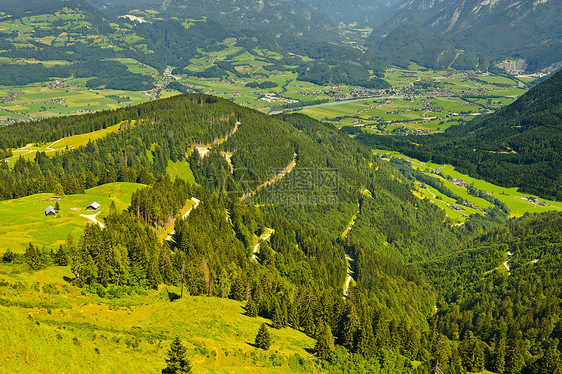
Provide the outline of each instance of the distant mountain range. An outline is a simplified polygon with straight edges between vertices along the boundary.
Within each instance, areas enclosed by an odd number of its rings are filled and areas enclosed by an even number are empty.
[[[393,2],[384,3],[378,0],[304,0],[300,1],[286,0],[213,0],[209,1],[199,0],[140,0],[135,2],[124,0],[87,0],[93,5],[99,8],[113,9],[141,9],[148,7],[168,13],[176,11],[183,15],[187,12],[191,13],[191,18],[205,17],[217,20],[223,20],[238,24],[241,20],[253,22],[268,22],[286,21],[289,25],[293,23],[293,19],[303,18],[312,22],[321,21],[329,25],[333,23],[337,25],[341,22],[348,24],[355,23],[366,26],[378,25],[391,16],[390,9]],[[263,20],[256,20],[259,15]],[[274,19],[268,17],[275,14]]]
[[[562,61],[562,24],[560,16],[562,12],[562,2],[553,0],[524,0],[520,1],[508,0],[404,0],[395,7],[394,14],[372,34],[370,42],[376,47],[381,46],[381,39],[390,36],[396,43],[403,44],[412,41],[412,35],[407,32],[401,32],[396,30],[417,26],[433,35],[434,43],[439,42],[444,46],[443,50],[450,50],[450,44],[454,45],[458,51],[464,51],[469,54],[470,66],[487,68],[491,61],[507,58],[517,58],[523,60],[517,70],[532,71],[545,68]],[[443,51],[438,49],[430,51],[434,59]],[[397,32],[402,36],[397,38]]]
[[[347,24],[354,23],[371,26],[378,25],[392,15],[390,6],[378,0],[306,0],[303,2],[316,10],[323,13],[336,22],[343,22]]]
[[[0,8],[14,19],[31,14],[52,14],[63,8],[76,9],[83,14],[89,25],[78,30],[83,35],[104,35],[112,39],[115,34],[113,25],[120,25],[127,21],[117,18],[126,14],[146,13],[150,22],[141,25],[135,22],[123,27],[122,32],[137,34],[134,38],[114,40],[113,45],[139,37],[145,39],[149,50],[167,49],[150,56],[141,51],[140,42],[135,42],[135,52],[127,55],[162,70],[168,65],[180,66],[193,57],[197,48],[213,44],[230,36],[245,39],[246,47],[257,47],[285,54],[290,53],[307,56],[323,62],[346,64],[351,62],[375,73],[386,65],[408,66],[411,61],[432,69],[484,70],[518,72],[553,71],[562,64],[562,28],[560,20],[562,2],[551,0],[525,0],[515,3],[511,0],[499,0],[484,2],[473,0],[405,0],[389,8],[392,4],[379,1],[321,0],[292,1],[280,0],[142,0],[134,2],[119,0],[33,0],[24,2],[8,0]],[[26,49],[18,48],[12,53],[12,45],[2,45],[3,56],[67,60],[66,56],[52,50],[57,49],[42,43]],[[343,21],[346,25],[355,24],[359,27],[376,27],[371,36],[364,40],[358,36],[352,41],[364,49],[334,47],[349,41],[345,29],[340,28]],[[183,22],[190,20],[206,20],[206,27],[199,24],[196,29],[187,32],[180,22],[170,23],[174,17]],[[113,57],[107,49],[95,54],[109,58]],[[80,57],[93,53],[91,49],[79,53]],[[15,38],[4,33],[0,38]],[[40,31],[48,36],[47,29]],[[126,49],[131,46],[119,46]]]

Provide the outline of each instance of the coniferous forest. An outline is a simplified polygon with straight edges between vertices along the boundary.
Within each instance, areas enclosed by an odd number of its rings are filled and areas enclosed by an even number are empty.
[[[270,319],[272,329],[292,328],[315,338],[313,354],[320,368],[335,372],[404,373],[432,373],[437,366],[444,374],[489,371],[496,373],[554,373],[562,371],[559,340],[562,335],[560,258],[562,215],[558,213],[510,219],[500,204],[482,215],[471,216],[465,225],[455,228],[440,208],[413,195],[412,171],[385,162],[337,128],[299,114],[269,116],[211,96],[186,94],[127,108],[79,116],[55,118],[0,128],[0,151],[8,156],[14,148],[105,128],[122,122],[120,131],[85,146],[50,157],[38,152],[34,160],[18,159],[13,166],[1,163],[0,198],[7,200],[43,192],[72,194],[112,182],[137,182],[146,186],[133,194],[129,208],[123,211],[112,208],[103,226],[89,224],[78,241],[72,240],[48,253],[30,242],[25,254],[4,253],[3,262],[26,263],[33,269],[69,265],[74,277],[68,281],[102,297],[121,297],[131,288],[156,289],[161,285],[180,286],[183,297],[199,295],[245,301],[245,315]],[[166,172],[169,161],[189,164],[196,183],[169,177]],[[255,346],[267,350],[269,328],[263,326],[256,337]],[[201,203],[184,219],[177,214],[192,197]],[[171,349],[169,365],[184,360],[179,340]],[[159,231],[173,223],[174,231],[171,240],[160,240]],[[255,237],[271,234],[254,253]],[[355,284],[343,290],[349,266]],[[496,271],[506,260],[509,264],[508,271]],[[201,144],[212,150],[201,153]]]

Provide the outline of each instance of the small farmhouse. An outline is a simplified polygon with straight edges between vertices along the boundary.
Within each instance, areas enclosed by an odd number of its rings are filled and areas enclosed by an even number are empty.
[[[48,216],[55,216],[56,214],[54,207],[50,206],[48,206],[45,211],[45,215]]]
[[[100,209],[101,205],[99,203],[95,202],[92,203],[86,207],[86,211],[95,211],[99,209]]]

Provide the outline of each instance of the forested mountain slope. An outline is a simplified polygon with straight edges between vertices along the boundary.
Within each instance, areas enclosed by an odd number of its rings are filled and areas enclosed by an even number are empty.
[[[361,134],[355,138],[368,146],[397,150],[424,161],[432,160],[438,163],[451,163],[464,173],[483,178],[506,187],[518,186],[524,191],[546,197],[561,200],[562,164],[562,70],[547,80],[536,86],[510,105],[494,113],[476,118],[469,122],[449,128],[445,133],[427,136],[391,137]]]
[[[268,0],[264,1],[248,0],[237,1],[227,0],[194,0],[174,0],[170,1],[163,1],[160,8],[163,13],[183,18],[200,19],[204,18],[216,21],[227,26],[240,26],[260,29],[272,34],[298,34],[313,39],[325,40],[337,37],[337,26],[325,15],[314,10],[300,2],[292,1],[276,1]]]
[[[463,341],[459,346],[460,356],[467,356],[467,369],[473,372],[485,368],[497,373],[556,373],[561,369],[557,345],[562,336],[561,304],[560,289],[562,280],[560,276],[562,245],[562,216],[559,212],[518,220],[490,231],[476,239],[461,252],[420,266],[428,279],[441,291],[444,297],[444,302],[434,320],[436,327],[450,339]]]
[[[377,25],[390,16],[390,9],[387,3],[382,1],[362,0],[351,1],[349,0],[308,0],[304,3],[323,13],[337,22],[343,22],[347,24],[353,23],[357,23],[362,26],[370,26]]]
[[[153,89],[156,97],[168,84],[186,93],[186,77],[243,79],[255,75],[260,78],[270,76],[277,68],[286,73],[298,73],[299,79],[321,85],[341,84],[358,85],[370,88],[388,88],[388,84],[372,75],[380,74],[384,66],[375,54],[340,44],[342,36],[335,21],[300,2],[257,1],[185,2],[179,1],[167,2],[156,10],[150,9],[135,21],[125,17],[129,11],[138,15],[139,9],[104,7],[97,9],[84,1],[69,1],[47,0],[43,2],[22,3],[11,0],[5,9],[0,37],[1,56],[0,86],[20,86],[57,79],[66,80],[84,79],[86,82],[72,83],[91,89],[146,91]],[[243,54],[269,67],[260,73],[256,67],[250,74],[244,61]],[[197,59],[204,59],[221,51],[220,56],[203,67]]]
[[[131,107],[87,115],[48,119],[36,123],[7,126],[0,130],[0,139],[4,156],[19,145],[56,139],[66,135],[83,133],[122,122],[120,131],[76,150],[68,150],[51,158],[39,152],[33,160],[20,159],[12,166],[2,163],[0,188],[4,200],[40,192],[64,191],[70,195],[92,186],[118,181],[136,181],[150,186],[133,193],[130,207],[121,213],[112,206],[103,226],[88,225],[78,242],[70,237],[65,245],[49,252],[30,243],[24,255],[6,252],[4,262],[26,263],[33,271],[54,265],[71,267],[73,284],[102,297],[119,297],[132,289],[157,288],[161,285],[180,286],[190,295],[205,295],[246,301],[246,315],[271,318],[273,328],[293,328],[308,334],[318,342],[313,352],[321,358],[325,370],[413,373],[412,361],[422,362],[416,372],[428,374],[438,361],[441,369],[457,373],[482,370],[495,355],[485,347],[496,347],[492,337],[502,332],[486,328],[485,320],[470,321],[472,302],[462,303],[463,317],[454,314],[456,300],[468,300],[478,289],[482,273],[500,266],[505,257],[506,243],[523,252],[540,241],[541,247],[527,253],[525,259],[540,255],[538,266],[544,258],[546,270],[557,252],[556,226],[548,215],[537,219],[536,232],[529,232],[527,223],[515,224],[513,241],[501,228],[474,241],[475,250],[456,253],[462,241],[466,242],[483,226],[469,222],[456,230],[440,208],[413,195],[410,179],[336,128],[301,115],[280,115],[272,117],[208,95],[183,95]],[[536,343],[524,347],[517,336],[508,343],[518,367],[543,367],[549,350]],[[173,182],[165,172],[170,161],[188,164],[198,184],[191,185],[178,177]],[[548,328],[539,333],[527,324],[524,339],[554,336]],[[194,197],[201,203],[182,219],[176,213]],[[175,231],[170,241],[159,240],[160,232],[172,223]],[[351,270],[354,282],[347,297],[343,297],[344,281]],[[470,263],[471,271],[466,270],[465,255],[482,256]],[[515,254],[511,279],[518,279]],[[550,283],[544,283],[545,295],[552,295]],[[555,299],[546,306],[556,313]],[[269,231],[267,242],[257,239]],[[475,292],[464,294],[463,285]],[[510,318],[505,325],[518,327]],[[546,281],[558,282],[555,274]],[[461,320],[455,329],[452,319]],[[547,319],[552,326],[558,321]]]
[[[305,188],[280,190],[286,196],[312,202],[303,204],[282,200],[271,200],[279,190],[276,183],[256,194],[256,203],[266,202],[272,227],[281,233],[283,220],[318,230],[334,240],[338,238],[360,205],[364,207],[358,219],[392,223],[396,227],[410,225],[412,231],[388,230],[387,225],[366,226],[352,238],[367,251],[366,245],[376,243],[374,250],[406,260],[423,259],[447,252],[457,240],[450,230],[443,212],[436,207],[413,196],[400,174],[333,126],[322,124],[301,115],[284,116],[273,118],[217,98],[197,95],[185,95],[129,108],[77,117],[52,118],[30,125],[13,125],[0,129],[0,138],[6,153],[8,147],[58,138],[65,135],[98,129],[125,120],[136,120],[135,126],[123,126],[120,132],[79,149],[50,158],[39,152],[34,161],[18,160],[11,169],[6,164],[2,171],[2,197],[6,199],[62,188],[67,193],[77,193],[85,188],[114,181],[138,181],[149,185],[163,176],[169,161],[188,159],[198,183],[211,191],[225,191],[237,196],[251,191],[291,163],[296,154],[296,169],[284,178],[307,178]],[[207,144],[233,129],[240,122],[238,131],[204,157],[191,150],[194,143]],[[335,173],[337,185],[314,185],[315,172]],[[164,222],[170,211],[160,209],[153,218],[147,217],[147,222]],[[230,152],[234,173],[230,176],[230,166],[220,152]],[[335,273],[336,284],[343,284],[344,267]],[[252,172],[252,179],[246,183],[230,184],[243,180],[248,170]],[[309,255],[319,256],[325,252],[312,246]],[[367,268],[373,265],[370,259],[358,266]],[[337,257],[343,267],[344,255],[341,251]]]
[[[33,161],[20,159],[11,167],[3,163],[1,188],[4,199],[57,190],[70,194],[80,192],[86,187],[116,181],[140,181],[151,186],[133,194],[130,209],[121,213],[113,209],[105,220],[105,229],[96,225],[88,226],[78,243],[71,240],[51,256],[30,243],[24,256],[17,257],[36,270],[55,263],[70,263],[75,284],[101,294],[124,287],[157,287],[161,284],[183,284],[191,295],[208,295],[249,301],[248,314],[271,318],[276,327],[290,326],[314,336],[317,323],[327,323],[339,345],[372,359],[382,349],[392,353],[381,361],[384,367],[401,354],[413,359],[427,360],[430,354],[423,348],[428,317],[437,299],[434,290],[412,269],[407,268],[402,262],[431,258],[449,252],[459,242],[443,212],[433,205],[414,197],[402,175],[338,129],[301,115],[271,117],[218,98],[201,95],[182,95],[133,107],[88,115],[56,118],[25,125],[6,126],[0,130],[4,153],[19,145],[92,130],[125,121],[119,132],[75,150],[69,150],[51,158],[39,152]],[[192,195],[202,203],[184,219],[176,219],[173,241],[161,243],[157,235]],[[165,171],[169,161],[188,162],[200,186],[190,185],[181,179],[169,180]],[[353,257],[357,284],[344,301],[342,289],[347,272],[346,253]],[[295,161],[297,165],[278,181],[258,191],[252,198],[240,199]],[[266,228],[275,230],[269,243],[262,243],[255,262],[250,260],[255,240]],[[365,222],[348,240],[341,236],[354,214],[358,225]],[[210,151],[203,153],[193,149],[195,144],[210,145]],[[335,182],[321,179],[325,171],[336,178]],[[404,370],[410,367],[408,361],[400,361]],[[289,197],[277,201],[278,193]],[[225,155],[230,155],[232,170]],[[395,341],[390,334],[402,337]],[[371,226],[366,222],[381,222]]]
[[[307,170],[324,170],[337,172],[338,184],[330,188],[301,191],[312,197],[327,196],[335,199],[335,204],[305,206],[280,204],[278,209],[287,210],[286,217],[301,220],[308,215],[302,210],[312,209],[309,221],[336,238],[356,211],[362,190],[369,190],[375,198],[380,193],[397,200],[397,204],[411,207],[412,221],[420,209],[426,210],[436,228],[446,227],[440,210],[413,197],[407,184],[402,182],[398,173],[334,127],[320,123],[302,115],[283,116],[272,118],[255,111],[243,108],[224,100],[206,96],[180,96],[129,108],[78,117],[54,118],[38,122],[32,126],[21,124],[0,128],[0,142],[5,152],[31,142],[52,141],[68,135],[97,130],[122,121],[137,121],[135,126],[123,126],[122,131],[88,146],[50,159],[39,153],[35,163],[20,159],[12,169],[4,167],[3,198],[12,198],[49,190],[60,183],[67,193],[77,192],[85,187],[118,180],[150,182],[162,174],[168,161],[182,160],[190,150],[193,143],[206,144],[233,129],[237,121],[241,124],[239,130],[216,148],[232,154],[233,180],[240,180],[240,170],[250,169],[256,179],[243,186],[240,194],[248,192],[271,177],[272,171],[284,169],[296,156],[297,167]],[[228,162],[218,151],[211,151],[208,157],[201,157],[195,152],[191,153],[189,160],[198,181],[210,190],[221,190],[229,173]],[[391,241],[390,236],[383,234],[383,243],[388,241],[406,258],[433,256],[431,252],[446,251],[446,243],[419,247],[419,251],[407,248],[400,235]],[[380,198],[377,204],[390,205],[385,198]],[[329,216],[322,213],[324,209],[334,211]],[[408,216],[398,214],[394,219],[401,220]],[[428,235],[420,235],[418,239],[423,242]],[[320,214],[324,219],[313,218]]]

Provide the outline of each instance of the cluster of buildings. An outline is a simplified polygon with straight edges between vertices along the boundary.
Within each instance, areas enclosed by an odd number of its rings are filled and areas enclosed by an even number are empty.
[[[31,117],[29,118],[21,118],[19,119],[9,118],[4,121],[0,121],[0,126],[3,125],[9,125],[17,123],[21,123],[24,122],[24,123],[36,121],[40,120],[42,118],[36,117]],[[17,114],[17,112],[12,110],[4,109],[2,110],[16,114]]]
[[[100,204],[96,202],[92,202],[91,204],[87,206],[85,210],[91,212],[97,211],[101,208]],[[45,216],[56,216],[57,211],[53,206],[49,205],[45,210]],[[73,208],[72,208],[71,210],[77,210]]]
[[[464,180],[455,178],[453,176],[452,181],[455,185],[457,185],[461,187],[467,188],[468,186],[468,185]]]
[[[93,110],[89,108],[85,108],[83,109],[79,109],[74,111],[73,113],[77,114],[88,113],[92,113],[93,111]]]
[[[47,88],[52,89],[58,88],[58,89],[62,88],[75,87],[83,87],[79,84],[71,82],[67,82],[60,80],[56,80],[52,82],[50,82],[48,83]]]
[[[388,134],[404,136],[409,135],[428,135],[431,133],[429,129],[424,129],[410,128],[406,126],[402,125],[401,127],[397,127],[392,129],[393,130],[386,129],[381,131],[381,134]],[[400,126],[400,124],[392,123],[391,122],[390,126]]]
[[[548,206],[550,205],[545,202],[541,202],[538,198],[530,197],[526,199],[531,203],[535,204],[539,206]]]
[[[10,92],[7,96],[1,97],[0,98],[0,104],[4,104],[12,102],[16,100],[18,96],[20,96],[24,94],[22,93],[17,92],[19,93]]]
[[[290,99],[279,96],[278,96],[274,93],[268,93],[263,96],[263,97],[259,98],[260,101],[262,101],[270,103],[283,103],[290,104],[299,102],[298,100]]]
[[[64,99],[53,99],[46,101],[42,102],[42,104],[49,104],[53,103],[58,104],[65,104],[66,102],[66,100]]]

